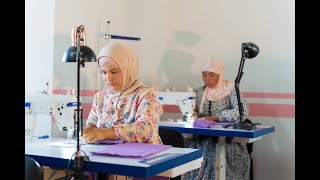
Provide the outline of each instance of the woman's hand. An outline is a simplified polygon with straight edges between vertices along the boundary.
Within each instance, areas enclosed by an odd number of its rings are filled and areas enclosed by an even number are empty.
[[[115,136],[115,134],[113,128],[101,128],[93,127],[89,127],[83,130],[83,132],[82,139],[86,141],[87,142],[93,143],[97,141],[102,140],[110,139],[114,140]]]
[[[193,113],[190,118],[194,121],[196,119],[200,116],[199,115],[198,113]]]
[[[86,128],[97,128],[97,126],[95,124],[91,123],[90,123],[86,125]]]
[[[219,117],[217,116],[204,116],[206,117],[202,117],[198,119],[206,120],[215,121],[219,121]]]

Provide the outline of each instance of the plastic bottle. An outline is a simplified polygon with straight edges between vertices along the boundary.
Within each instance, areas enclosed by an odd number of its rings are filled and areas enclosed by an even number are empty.
[[[163,104],[163,97],[159,97],[159,101],[162,106]]]
[[[35,115],[28,110],[29,111],[25,112],[25,138],[26,142],[27,140],[31,140],[32,138],[33,131],[35,122]]]
[[[74,130],[72,127],[69,127],[67,131],[67,139],[68,143],[72,143],[75,137]]]

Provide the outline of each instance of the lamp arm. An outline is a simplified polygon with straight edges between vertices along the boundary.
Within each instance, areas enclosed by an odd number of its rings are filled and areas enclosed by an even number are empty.
[[[72,170],[73,172],[73,178],[77,180],[81,180],[88,179],[84,173],[84,158],[89,158],[81,155],[80,146],[80,140],[83,127],[83,112],[81,108],[80,97],[80,70],[81,64],[84,68],[84,62],[96,62],[96,57],[94,53],[91,48],[87,47],[85,44],[85,30],[83,25],[72,29],[72,46],[67,49],[63,55],[62,62],[77,62],[77,95],[76,93],[77,102],[75,123],[76,129],[77,144],[76,146],[77,150],[75,154],[75,165]]]
[[[81,33],[78,32],[77,35],[77,49],[76,53],[77,69],[77,110],[76,123],[77,129],[76,134],[77,132],[77,149],[75,159],[75,165],[73,168],[73,176],[75,180],[82,180],[87,179],[83,172],[84,162],[84,158],[85,157],[81,156],[80,147],[80,130],[81,126],[80,122],[82,122],[82,109],[80,109],[80,64],[81,66],[80,58],[80,54],[81,48],[80,50],[81,44],[80,45],[81,37]],[[81,112],[81,117],[80,115]]]
[[[246,53],[247,55],[247,50],[243,50],[242,53],[239,67],[237,76],[235,80],[235,83],[240,83],[240,81],[242,77],[243,73],[243,69],[245,61]]]
[[[242,53],[241,59],[238,71],[238,74],[235,80],[235,87],[237,98],[239,113],[239,118],[240,124],[242,124],[243,118],[243,105],[241,101],[240,94],[240,90],[239,90],[240,85],[240,81],[242,77],[243,73],[243,69],[245,61],[245,57],[246,57],[247,50],[243,50]]]
[[[240,93],[239,87],[239,83],[237,83],[236,82],[235,87],[237,98],[239,112],[239,116],[240,124],[241,124],[243,120],[243,103],[241,102]]]
[[[80,94],[80,62],[80,41],[81,41],[80,37],[80,33],[77,33],[77,50],[76,54],[77,68],[77,100],[77,132],[77,153],[81,153],[79,152],[80,150],[79,139],[80,139],[79,135],[80,129],[79,130],[80,126]]]
[[[243,123],[243,113],[244,115],[243,103],[241,102],[239,86],[240,86],[240,81],[242,77],[244,64],[246,58],[252,58],[256,56],[258,54],[259,50],[257,46],[255,44],[255,49],[251,48],[251,46],[249,47],[249,43],[245,43],[243,44],[242,45],[242,50],[241,59],[239,67],[237,76],[235,80],[235,86],[237,98],[238,107],[239,111],[239,119],[236,121],[232,123],[225,125],[224,125],[221,127],[227,128],[231,126],[233,126],[234,129],[239,129],[252,130],[256,128],[256,126],[252,124],[249,124]],[[250,52],[252,54],[249,54],[249,50]],[[252,43],[250,43],[250,45],[252,45]]]
[[[236,121],[226,125],[223,125],[224,128],[227,128],[236,124],[239,122],[240,124],[242,123],[243,113],[243,105],[240,98],[240,89],[239,91],[240,81],[241,80],[243,73],[243,69],[246,55],[247,51],[242,51],[242,53],[239,67],[237,76],[235,80],[235,87],[237,99],[238,106],[239,112],[239,119]]]

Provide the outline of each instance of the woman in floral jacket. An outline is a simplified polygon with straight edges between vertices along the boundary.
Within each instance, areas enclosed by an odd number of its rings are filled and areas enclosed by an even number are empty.
[[[132,142],[158,144],[162,144],[161,138],[160,138],[158,133],[160,116],[163,112],[161,105],[158,100],[158,90],[143,84],[137,77],[138,71],[138,59],[135,53],[126,46],[119,43],[107,43],[101,50],[98,56],[98,64],[101,74],[103,80],[107,86],[107,88],[96,93],[93,100],[92,107],[86,122],[86,129],[84,129],[82,138],[87,142],[95,142],[99,140],[123,140],[126,142]]]

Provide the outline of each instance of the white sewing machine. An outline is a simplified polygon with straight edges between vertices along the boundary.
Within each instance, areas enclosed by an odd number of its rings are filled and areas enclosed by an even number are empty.
[[[177,105],[180,109],[181,113],[183,114],[184,118],[185,121],[189,121],[192,114],[193,114],[195,106],[195,101],[196,93],[194,92],[187,92],[165,91],[160,91],[159,94],[159,100],[162,104],[163,105]]]
[[[35,116],[42,114],[51,116],[52,120],[57,126],[60,131],[66,131],[69,129],[75,129],[76,125],[76,118],[77,100],[76,95],[71,95],[49,94],[29,94],[25,96],[25,106],[26,122],[31,112]]]

